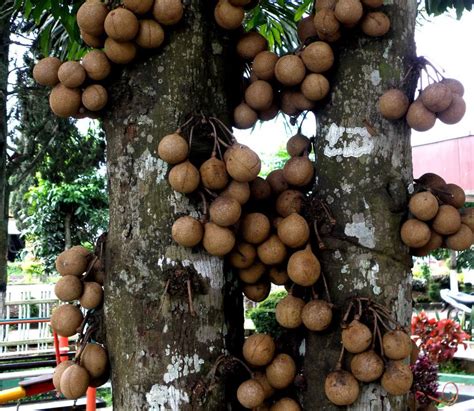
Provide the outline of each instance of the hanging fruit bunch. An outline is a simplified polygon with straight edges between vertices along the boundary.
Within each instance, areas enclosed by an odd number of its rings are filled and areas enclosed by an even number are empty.
[[[98,387],[106,383],[109,377],[109,365],[107,352],[102,344],[92,341],[92,335],[97,331],[92,315],[103,303],[103,292],[104,270],[102,262],[102,252],[98,251],[96,256],[81,246],[75,246],[59,254],[56,260],[56,268],[61,276],[55,287],[55,294],[62,301],[66,303],[59,306],[54,310],[51,316],[51,327],[60,336],[69,337],[79,333],[77,344],[78,349],[73,360],[64,361],[58,364],[53,375],[53,383],[58,392],[63,394],[67,399],[76,399],[84,395],[88,387]],[[79,305],[74,304],[75,300],[79,300]],[[82,315],[85,308],[86,314]]]
[[[152,1],[154,0],[124,0],[122,5],[112,10],[105,4],[97,0],[87,0],[78,10],[76,18],[84,43],[94,49],[87,52],[81,61],[62,61],[55,57],[47,57],[39,61],[33,69],[33,77],[38,84],[52,88],[49,101],[52,110],[58,117],[95,117],[108,103],[108,93],[102,82],[110,75],[113,63],[123,65],[131,63],[136,57],[139,49],[158,49],[162,44],[165,37],[164,27],[176,24],[181,20],[184,11],[181,0]]]
[[[387,393],[394,395],[404,395],[409,392],[413,381],[413,375],[409,365],[404,362],[410,355],[412,348],[412,343],[408,334],[392,316],[387,308],[367,298],[357,297],[351,301],[344,316],[342,326],[342,347],[340,356],[334,371],[326,377],[325,386],[325,394],[331,402],[339,406],[349,406],[358,399],[360,391],[360,383],[371,383],[380,379],[380,383]],[[343,358],[346,351],[353,355],[350,361],[350,371],[343,370]]]
[[[466,198],[464,190],[456,184],[447,183],[443,178],[433,173],[427,173],[415,180],[415,190],[409,201],[409,218],[403,224],[401,228],[401,237],[403,242],[411,248],[411,254],[417,256],[425,256],[436,249],[443,248],[459,251],[468,249],[474,243],[474,208],[463,208]]]

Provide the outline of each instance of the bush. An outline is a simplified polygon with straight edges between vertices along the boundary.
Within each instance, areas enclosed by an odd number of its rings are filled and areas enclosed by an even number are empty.
[[[439,302],[441,301],[440,290],[441,288],[439,284],[435,283],[434,283],[429,286],[429,290],[428,293],[429,297],[432,302]]]
[[[422,278],[414,278],[412,282],[412,290],[418,292],[426,292],[427,288],[427,283],[426,279]]]
[[[266,333],[271,335],[275,338],[281,335],[282,329],[276,320],[275,313],[275,308],[278,302],[287,295],[287,291],[278,291],[270,294],[267,299],[258,304],[256,307],[248,311],[247,315],[253,322],[258,333]]]

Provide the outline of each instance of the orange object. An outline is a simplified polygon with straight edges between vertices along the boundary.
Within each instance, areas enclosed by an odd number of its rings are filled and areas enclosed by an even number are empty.
[[[94,387],[89,387],[87,391],[87,400],[86,411],[96,411],[96,388]]]
[[[26,390],[22,387],[18,386],[20,387],[17,387],[1,391],[0,392],[0,404],[3,404],[12,401],[18,400],[25,397],[26,395]]]
[[[61,354],[60,358],[61,362],[68,360],[68,356],[67,354],[69,350],[69,342],[68,337],[59,336],[59,349]]]

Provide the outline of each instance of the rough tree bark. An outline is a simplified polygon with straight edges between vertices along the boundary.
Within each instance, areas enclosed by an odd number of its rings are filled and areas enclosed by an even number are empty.
[[[212,2],[190,1],[183,22],[167,31],[167,43],[161,52],[125,68],[111,88],[111,105],[104,123],[108,142],[108,172],[110,184],[110,225],[107,243],[107,274],[105,311],[108,346],[111,358],[115,410],[222,410],[226,400],[223,385],[218,383],[207,396],[198,382],[208,374],[217,359],[232,343],[241,346],[241,341],[226,323],[225,309],[242,324],[241,310],[224,306],[224,296],[235,283],[224,271],[222,259],[209,256],[203,251],[189,251],[173,244],[170,234],[172,222],[179,216],[189,214],[198,216],[198,204],[171,190],[166,179],[168,166],[157,157],[156,150],[160,138],[175,131],[190,114],[203,112],[227,120],[230,112],[229,90],[235,83],[228,69],[235,70],[235,65],[224,55],[231,52],[226,33],[215,28]],[[189,313],[185,281],[189,275],[193,276],[196,288],[193,292],[195,318]],[[173,295],[163,293],[168,279]],[[226,299],[226,304],[240,303],[239,298]],[[192,139],[199,147],[199,135]]]
[[[377,110],[377,98],[388,88],[400,86],[415,57],[414,31],[417,5],[415,0],[395,0],[386,7],[392,22],[391,32],[382,38],[373,39],[357,35],[347,37],[339,49],[334,77],[331,82],[332,88],[330,102],[318,115],[316,162],[319,196],[328,203],[337,221],[334,231],[323,239],[329,249],[321,253],[323,271],[327,275],[332,296],[337,307],[343,307],[351,296],[366,296],[374,299],[390,308],[401,323],[408,324],[411,315],[410,258],[399,237],[399,229],[407,203],[407,187],[412,180],[412,168],[409,129],[404,121],[390,122],[382,119]],[[341,409],[327,402],[323,389],[325,376],[335,367],[340,350],[340,317],[335,319],[332,328],[325,334],[310,333],[306,341],[305,374],[309,388],[304,397],[304,410],[332,410]],[[406,410],[405,398],[388,396],[377,384],[365,384],[358,402],[347,409],[354,410]],[[415,76],[410,76],[401,87],[409,94],[413,94],[416,81]]]

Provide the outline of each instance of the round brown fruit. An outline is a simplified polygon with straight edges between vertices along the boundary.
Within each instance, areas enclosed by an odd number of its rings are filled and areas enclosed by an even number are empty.
[[[373,350],[370,350],[354,355],[351,361],[350,368],[351,366],[351,371],[355,378],[362,382],[372,382],[376,380],[381,377],[384,371],[384,363],[381,357]]]
[[[296,373],[296,366],[294,360],[288,354],[281,353],[276,356],[271,363],[267,366],[266,371],[266,375],[267,379],[271,386],[277,389],[283,389],[289,386],[293,381],[295,377]]]
[[[293,399],[287,397],[283,397],[285,398],[282,398],[276,402],[271,406],[270,411],[300,411],[301,409],[300,404],[299,406],[298,402]]]
[[[421,100],[427,109],[433,112],[440,112],[446,110],[451,104],[453,99],[453,95],[449,87],[444,84],[440,83],[434,83],[429,85],[422,91],[421,96]]]
[[[466,104],[463,98],[457,94],[453,94],[453,99],[451,105],[447,109],[443,111],[438,113],[438,117],[443,123],[448,124],[455,124],[459,122],[464,117],[466,110]]]
[[[261,161],[257,154],[248,147],[241,144],[235,144],[225,151],[225,160],[227,171],[234,180],[242,182],[249,182],[255,179],[259,174],[261,167]]]
[[[108,58],[114,63],[123,65],[128,64],[135,59],[137,51],[135,44],[131,42],[118,42],[113,39],[109,37],[105,40],[104,51]]]
[[[246,362],[253,366],[259,367],[264,366],[270,363],[274,357],[275,351],[275,344],[272,337],[266,334],[259,333],[249,336],[245,341],[243,347],[243,355]]]
[[[314,168],[313,164],[310,159],[306,155],[301,157],[293,157],[289,160],[288,160],[283,169],[283,174],[286,181],[291,185],[301,187],[305,186],[310,183],[314,175]]]
[[[289,277],[285,268],[273,267],[271,267],[268,273],[268,276],[271,282],[276,285],[284,285],[288,282],[289,278]]]
[[[288,153],[291,157],[300,156],[309,153],[311,150],[311,144],[309,138],[299,133],[290,138],[287,143],[286,148]]]
[[[413,381],[413,375],[409,365],[405,364],[401,361],[390,361],[387,366],[385,371],[382,377],[381,382],[382,387],[390,394],[395,395],[403,395],[407,393],[410,389],[412,385]]]
[[[196,190],[199,184],[200,180],[200,176],[199,172],[195,166],[189,161],[185,161],[176,165],[171,169],[169,173],[168,180],[172,188],[176,191],[182,193],[190,193]]]
[[[93,84],[84,89],[82,96],[82,103],[85,108],[91,111],[99,111],[105,107],[108,101],[108,94],[106,89],[101,85],[97,84]]]
[[[233,198],[238,201],[241,205],[245,204],[250,198],[250,188],[248,182],[240,182],[232,180],[227,187],[221,194],[221,196],[227,196]]]
[[[391,25],[389,17],[385,13],[381,12],[369,12],[364,17],[361,24],[362,30],[367,36],[377,37],[385,35],[390,29],[390,25]]]
[[[245,296],[250,300],[254,302],[260,302],[266,299],[270,292],[271,287],[269,281],[265,280],[262,280],[255,284],[245,284],[242,290]]]
[[[239,40],[236,47],[237,53],[242,59],[247,60],[251,60],[255,58],[258,54],[262,52],[268,48],[268,43],[266,39],[260,34],[256,32],[252,31],[244,34]]]
[[[288,262],[287,271],[290,278],[296,284],[306,287],[311,286],[316,283],[320,275],[321,267],[318,259],[313,253],[309,244],[304,250],[296,251],[290,258]]]
[[[459,251],[467,250],[471,246],[473,242],[473,232],[470,227],[462,223],[460,229],[456,233],[451,235],[446,238],[446,245],[448,249]]]
[[[240,129],[247,129],[253,127],[258,120],[258,116],[256,112],[249,106],[243,102],[237,106],[234,110],[234,122],[236,127]]]
[[[65,304],[56,308],[53,312],[51,316],[51,327],[57,334],[61,336],[68,337],[76,334],[77,330],[83,321],[83,317],[82,313],[78,307],[70,304]]]
[[[334,54],[331,47],[328,43],[321,41],[316,41],[307,46],[302,52],[301,57],[307,69],[315,73],[322,73],[329,70],[333,66],[334,62]]]
[[[461,82],[455,79],[447,78],[445,78],[440,82],[445,85],[450,89],[453,94],[456,94],[462,97],[464,94],[464,87]]]
[[[61,393],[60,380],[63,373],[70,366],[75,364],[74,361],[68,360],[59,363],[55,368],[53,374],[53,384],[56,389],[59,393]]]
[[[252,409],[261,405],[265,399],[265,394],[263,388],[260,383],[253,379],[248,379],[250,380],[245,381],[238,387],[237,394],[237,398],[239,402],[243,407],[248,409]]]
[[[432,251],[436,249],[441,247],[443,243],[443,237],[439,234],[432,230],[431,229],[431,234],[430,239],[427,244],[426,243],[423,247],[412,249],[411,255],[420,256],[418,257],[426,256]]]
[[[248,87],[245,92],[245,101],[252,109],[260,111],[261,110],[265,110],[270,108],[272,104],[273,100],[273,89],[271,85],[267,82],[262,80],[257,80]]]
[[[260,177],[258,177],[250,183],[251,196],[254,200],[259,201],[265,200],[271,196],[272,192],[271,186],[270,186],[269,182]]]
[[[427,192],[420,192],[412,196],[409,202],[409,209],[412,214],[418,219],[422,221],[426,221],[430,220],[435,217],[438,211],[439,206],[438,201],[434,195],[430,192],[426,191]]]
[[[177,133],[173,133],[165,136],[161,140],[158,146],[157,152],[160,158],[164,161],[170,164],[177,164],[182,162],[188,157],[189,147],[187,142],[182,136]]]
[[[91,35],[81,30],[80,31],[80,35],[84,43],[90,47],[97,48],[102,48],[104,45],[105,38],[104,40],[103,36],[97,37]]]
[[[184,216],[177,219],[174,223],[172,227],[172,238],[180,245],[186,247],[193,247],[199,244],[203,237],[203,228],[201,222],[190,216]]]
[[[81,276],[86,270],[88,265],[90,253],[85,247],[79,246],[74,246],[67,250],[66,250],[59,254],[56,260],[56,269],[61,276],[72,275],[77,276]]]
[[[240,269],[238,272],[239,279],[243,282],[247,284],[254,284],[260,281],[266,270],[266,266],[262,263],[257,261],[249,267]]]
[[[252,69],[255,74],[259,79],[264,80],[270,80],[274,78],[275,66],[279,58],[275,53],[268,51],[262,51],[256,55],[252,65]]]
[[[227,30],[234,30],[240,27],[243,21],[245,16],[244,9],[241,7],[237,7],[233,5],[227,0],[219,0],[217,4],[214,12],[214,16],[216,21],[219,26]]]
[[[93,282],[85,282],[83,288],[83,293],[79,301],[82,307],[89,309],[94,309],[98,307],[102,303],[103,297],[103,291],[102,287],[99,283]]]
[[[435,188],[440,189],[442,190],[446,184],[446,182],[443,178],[438,175],[434,173],[425,173],[417,179],[415,181],[419,184],[427,188]]]
[[[71,275],[67,275],[60,278],[56,284],[54,290],[55,295],[62,301],[67,302],[79,299],[82,294],[83,288],[81,280],[77,276]]]
[[[461,218],[462,223],[466,225],[474,232],[474,208],[465,208],[460,210]]]
[[[362,4],[360,0],[340,0],[336,3],[335,12],[335,16],[342,24],[352,26],[359,22],[363,15],[363,8]]]
[[[442,235],[450,235],[456,233],[460,229],[461,225],[461,217],[459,211],[455,207],[448,205],[441,205],[435,218],[432,223],[432,228],[438,233]]]
[[[268,121],[274,119],[278,114],[280,109],[278,105],[274,102],[271,107],[268,109],[260,112],[259,115],[259,119],[263,121]]]
[[[84,56],[82,60],[82,64],[89,78],[93,80],[99,81],[105,79],[110,74],[111,70],[111,66],[109,61],[107,57],[103,51],[99,50],[91,50]]]
[[[257,254],[254,246],[248,243],[242,242],[237,244],[233,251],[229,255],[229,261],[232,267],[242,269],[249,268],[254,262]]]
[[[266,180],[270,185],[272,193],[277,195],[288,189],[288,184],[284,178],[282,169],[278,169],[270,172],[266,178]]]
[[[203,245],[206,251],[210,254],[216,256],[223,256],[229,253],[233,248],[235,244],[235,236],[233,232],[227,228],[218,226],[218,225],[211,222],[206,224],[204,228]]]
[[[292,213],[281,221],[278,226],[278,236],[284,244],[292,248],[298,248],[306,244],[309,238],[310,232],[308,224],[304,218],[300,215],[296,213]]]
[[[322,33],[326,35],[330,35],[334,34],[338,32],[340,27],[340,23],[337,19],[335,15],[334,11],[328,8],[323,8],[316,11],[316,13],[313,22],[317,32]]]
[[[164,25],[173,25],[179,22],[182,18],[184,10],[181,0],[161,0],[159,1],[155,1],[152,12],[155,19],[160,23]]]
[[[306,71],[305,66],[301,58],[295,55],[286,55],[279,58],[275,66],[275,76],[278,81],[282,84],[286,86],[294,86],[300,84],[303,80],[305,76]]]
[[[408,357],[410,355],[412,348],[412,343],[410,338],[407,333],[401,330],[396,329],[388,332],[383,335],[383,340],[382,340],[384,355],[388,358],[392,360],[401,360]]]
[[[396,120],[401,118],[405,115],[407,111],[409,106],[409,102],[408,98],[402,90],[396,89],[390,89],[383,94],[380,98],[378,104],[379,110],[383,117],[389,120]]]
[[[283,217],[287,217],[292,213],[300,213],[303,205],[304,195],[300,191],[294,190],[286,190],[278,196],[276,204],[276,209],[279,215]]]
[[[401,230],[401,238],[404,244],[410,247],[417,248],[422,247],[427,244],[431,236],[431,232],[429,226],[425,223],[416,219],[409,219],[402,225]]]
[[[342,342],[345,349],[351,353],[360,353],[366,350],[370,345],[372,341],[372,334],[369,328],[358,320],[354,319],[351,323],[346,326],[342,331]]]
[[[123,3],[126,8],[130,10],[134,13],[139,15],[144,14],[145,14],[150,11],[153,5],[154,1],[155,0],[123,0]]]
[[[73,89],[65,87],[63,84],[57,84],[52,90],[49,99],[50,106],[53,113],[59,117],[66,118],[77,114],[81,105],[81,91],[78,89]]]
[[[86,369],[77,364],[73,364],[65,369],[62,374],[60,379],[60,383],[61,393],[68,399],[77,399],[83,396],[86,392],[90,381],[90,377]]]
[[[332,319],[332,304],[329,303],[323,300],[313,300],[307,303],[304,307],[302,311],[302,321],[306,328],[312,331],[322,331],[329,327],[331,323]]]
[[[164,41],[165,35],[164,31],[160,24],[154,20],[150,19],[139,20],[139,29],[135,41],[140,47],[147,49],[154,49],[160,47]]]
[[[265,373],[261,371],[258,371],[253,373],[253,377],[262,387],[264,391],[265,399],[267,399],[271,397],[275,392],[274,388],[269,384],[267,379]],[[272,360],[270,359],[269,363]]]
[[[81,30],[90,35],[97,37],[101,36],[104,32],[104,23],[109,11],[105,4],[97,1],[86,1],[78,10],[76,17],[77,24]]]
[[[305,43],[307,39],[313,37],[317,37],[317,32],[313,22],[314,20],[314,16],[313,14],[308,16],[301,19],[298,23],[297,27],[297,31],[298,37],[301,43]]]
[[[311,110],[315,107],[314,101],[310,100],[307,98],[305,96],[301,91],[293,91],[290,95],[291,103],[296,109],[300,111]]]
[[[106,33],[109,37],[117,41],[122,42],[129,41],[135,38],[138,32],[139,28],[138,20],[134,13],[124,8],[117,8],[109,12],[105,20],[104,25]]]
[[[330,373],[325,380],[325,393],[329,401],[339,406],[349,406],[357,400],[360,391],[359,384],[352,374],[344,370],[337,370]]]
[[[408,125],[415,130],[421,132],[426,131],[432,128],[436,121],[436,115],[432,112],[428,110],[420,100],[417,100],[410,105],[407,113],[406,118]]]
[[[318,101],[324,99],[328,95],[330,90],[330,86],[329,82],[326,77],[321,74],[311,73],[305,77],[301,85],[301,91],[305,97],[312,101]]]
[[[259,244],[266,240],[270,233],[270,222],[267,216],[261,213],[251,213],[244,216],[241,223],[242,236],[246,242],[253,244]]]
[[[293,94],[295,93],[293,90],[289,89],[285,89],[281,92],[280,97],[280,111],[289,116],[296,116],[300,114],[302,112],[295,105],[295,100]]]
[[[450,183],[441,188],[441,192],[439,193],[439,197],[442,202],[446,204],[451,205],[456,208],[462,208],[466,200],[466,195],[464,190],[459,186],[455,184]]]
[[[54,87],[59,81],[58,75],[58,71],[62,63],[58,58],[54,57],[47,57],[38,61],[38,63],[34,66],[33,71],[33,77],[38,84],[45,86]]]
[[[276,265],[281,263],[286,260],[287,254],[286,247],[277,235],[273,234],[264,242],[258,246],[257,251],[259,259],[266,265]]]
[[[219,196],[212,202],[209,211],[210,216],[210,220],[216,224],[222,227],[227,227],[235,224],[239,221],[241,214],[241,207],[238,201],[232,198],[224,196]]]
[[[226,166],[224,162],[213,156],[202,164],[199,170],[200,171],[201,181],[204,186],[205,187],[211,190],[219,190],[223,189],[227,185],[229,178],[226,170]]]
[[[95,343],[87,343],[80,357],[80,362],[79,364],[87,370],[91,378],[97,378],[103,375],[107,371],[108,365],[108,358],[106,350],[100,345]]]

